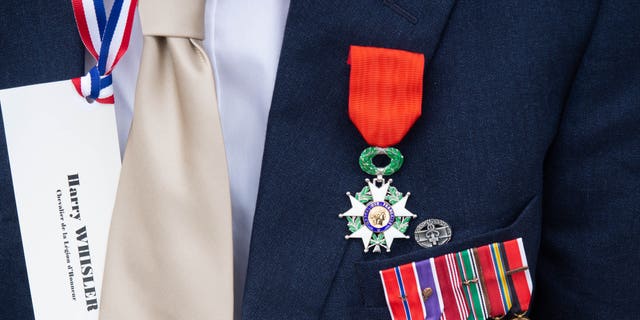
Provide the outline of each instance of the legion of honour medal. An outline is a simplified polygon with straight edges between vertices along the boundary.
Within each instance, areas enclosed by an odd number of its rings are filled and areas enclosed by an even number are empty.
[[[351,66],[349,102],[349,114],[352,121],[369,145],[360,155],[359,162],[361,170],[374,177],[365,179],[365,186],[355,194],[347,193],[352,208],[338,215],[346,219],[348,228],[351,233],[345,236],[346,240],[360,238],[364,246],[364,252],[389,252],[395,239],[408,239],[407,231],[410,221],[417,216],[406,208],[410,193],[402,193],[391,185],[393,181],[387,177],[398,171],[404,162],[404,157],[398,149],[390,147],[399,143],[421,114],[424,61],[422,54],[399,50],[370,47],[351,46],[348,62]],[[378,155],[386,155],[390,161],[386,167],[378,167],[373,164],[373,158]]]

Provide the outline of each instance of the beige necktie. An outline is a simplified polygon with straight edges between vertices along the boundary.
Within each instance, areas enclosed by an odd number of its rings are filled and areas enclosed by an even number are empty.
[[[204,0],[140,0],[139,9],[144,37],[143,50],[136,93],[134,118],[125,154],[110,231],[101,301],[100,320],[233,319],[233,270],[230,197],[225,156],[211,65],[199,41],[204,38]]]

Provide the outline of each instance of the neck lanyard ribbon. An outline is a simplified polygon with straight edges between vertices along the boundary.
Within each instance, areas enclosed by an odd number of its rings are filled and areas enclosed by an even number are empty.
[[[103,0],[71,0],[76,22],[81,39],[89,53],[96,59],[97,63],[85,76],[72,79],[75,88],[80,95],[105,104],[113,104],[114,100],[111,74],[115,66],[128,48],[137,0],[115,0],[108,18]]]
[[[349,101],[349,116],[352,121],[369,145],[377,147],[388,147],[398,144],[421,115],[423,84],[424,58],[423,54],[400,50],[372,47],[351,46],[348,62],[351,66]]]

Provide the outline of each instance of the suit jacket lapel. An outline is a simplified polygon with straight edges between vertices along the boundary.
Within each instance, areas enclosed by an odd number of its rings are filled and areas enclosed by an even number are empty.
[[[347,112],[349,69],[346,60],[350,44],[394,48],[424,53],[427,59],[427,68],[448,19],[454,0],[372,1],[368,0],[336,1],[292,1],[289,12],[274,94],[269,118],[259,193],[254,221],[248,272],[244,298],[243,319],[293,318],[298,319],[318,318],[321,314],[336,272],[341,263],[347,241],[343,238],[348,232],[345,221],[338,218],[338,214],[350,207],[345,191],[358,191],[363,186],[365,175],[358,166],[357,158],[366,145],[350,121]]]

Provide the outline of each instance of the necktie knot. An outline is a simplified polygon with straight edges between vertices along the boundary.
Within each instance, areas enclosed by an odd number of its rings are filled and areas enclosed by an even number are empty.
[[[157,36],[190,38],[204,40],[204,22],[205,0],[140,0],[138,5],[142,28],[142,31],[145,36]]]

